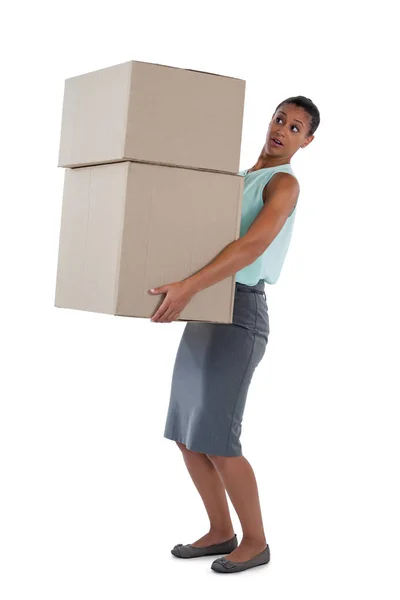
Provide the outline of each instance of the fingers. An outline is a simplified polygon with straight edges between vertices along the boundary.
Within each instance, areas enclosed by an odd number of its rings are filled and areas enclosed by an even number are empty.
[[[162,321],[168,309],[168,306],[165,306],[162,304],[153,316],[151,320],[157,322]]]
[[[172,311],[172,309],[167,307],[164,308],[161,306],[152,318],[152,321],[159,322],[166,322]]]
[[[180,313],[172,309],[166,311],[163,315],[157,318],[155,314],[151,320],[154,322],[171,322],[175,320],[179,317]]]
[[[161,322],[171,322],[173,319],[173,315],[174,315],[176,311],[172,308],[169,309],[165,311],[165,312],[159,320]]]

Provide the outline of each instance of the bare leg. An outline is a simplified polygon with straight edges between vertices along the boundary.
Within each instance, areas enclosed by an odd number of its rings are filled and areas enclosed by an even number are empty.
[[[232,524],[225,490],[219,474],[206,454],[201,453],[188,450],[184,444],[176,442],[182,452],[185,463],[191,477],[204,503],[210,522],[210,531],[192,544],[197,547],[202,547],[225,541],[233,537],[234,533]]]
[[[243,534],[243,539],[237,548],[227,556],[229,560],[242,562],[248,560],[263,550],[267,544],[264,531],[257,485],[253,469],[245,457],[231,457],[207,455],[219,473],[241,523]]]

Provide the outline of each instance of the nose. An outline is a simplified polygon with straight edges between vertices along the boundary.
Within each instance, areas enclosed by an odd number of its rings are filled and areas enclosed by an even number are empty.
[[[285,137],[284,132],[281,130],[276,130],[276,134],[284,139]],[[267,141],[268,139],[268,134],[267,132],[266,139]]]

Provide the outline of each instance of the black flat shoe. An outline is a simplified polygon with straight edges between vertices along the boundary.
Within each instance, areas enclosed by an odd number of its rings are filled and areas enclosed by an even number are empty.
[[[196,547],[190,544],[182,545],[184,544],[179,544],[175,545],[171,552],[174,556],[181,558],[191,558],[212,555],[230,553],[238,546],[238,544],[236,533],[231,539],[224,542],[204,547]]]

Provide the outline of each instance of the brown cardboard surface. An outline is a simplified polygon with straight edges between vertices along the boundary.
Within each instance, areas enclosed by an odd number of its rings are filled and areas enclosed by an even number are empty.
[[[129,61],[124,63],[66,79],[64,93],[58,167],[75,167],[122,161],[139,161],[235,174],[239,171],[240,152],[245,93],[245,81],[238,78],[139,61]]]
[[[166,296],[150,295],[148,289],[186,278],[210,262],[229,244],[239,237],[244,182],[242,176],[136,162],[127,161],[65,170],[65,175],[58,259],[55,306],[123,316],[150,318]],[[236,276],[232,275],[196,294],[181,313],[179,320],[232,323]]]

